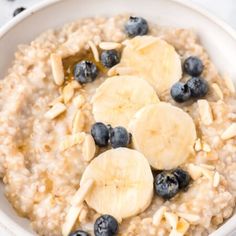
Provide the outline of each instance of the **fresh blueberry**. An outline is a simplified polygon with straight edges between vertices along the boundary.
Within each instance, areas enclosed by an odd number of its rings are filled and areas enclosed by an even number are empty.
[[[82,84],[93,82],[96,78],[99,72],[97,67],[93,62],[89,61],[81,61],[75,65],[74,72],[74,76],[77,81]]]
[[[103,215],[97,219],[94,225],[94,232],[95,236],[113,236],[117,235],[118,231],[118,223],[116,219],[112,216],[110,215]]]
[[[190,57],[189,57],[185,60],[184,65],[184,71],[188,74],[192,76],[200,76],[203,71],[204,67],[202,62],[198,57],[194,57],[192,56]]]
[[[104,147],[108,145],[109,135],[109,131],[108,127],[104,124],[100,122],[98,122],[94,124],[93,125],[91,129],[91,135],[92,135],[94,140],[97,146],[98,145],[100,147]]]
[[[14,17],[23,11],[27,9],[24,7],[18,7],[20,8],[15,9],[13,13],[13,17]]]
[[[70,233],[69,236],[89,236],[91,235],[86,232],[81,230],[77,230],[77,231]]]
[[[120,62],[120,58],[119,53],[115,50],[106,50],[101,53],[101,61],[102,63],[105,67],[110,68],[119,63]]]
[[[110,142],[112,147],[115,148],[123,147],[127,147],[130,142],[131,135],[130,137],[130,135],[126,129],[122,127],[118,127],[110,129]]]
[[[130,37],[134,37],[140,35],[146,35],[148,33],[148,29],[149,30],[147,21],[144,18],[140,17],[135,17],[131,16],[128,21],[125,25],[125,30],[128,36]]]
[[[163,171],[155,177],[154,186],[156,194],[163,198],[167,200],[172,198],[173,197],[178,193],[179,189],[179,184],[177,179],[175,175],[169,172],[165,171]]]
[[[187,85],[189,88],[191,92],[191,97],[196,98],[201,98],[205,96],[207,94],[208,90],[208,85],[207,81],[199,77],[194,77],[192,78],[187,81]]]
[[[171,91],[171,95],[174,100],[179,103],[181,103],[187,101],[191,98],[191,93],[189,88],[185,83],[179,82],[177,83],[176,83],[172,86]]]
[[[186,189],[188,186],[190,182],[191,178],[189,174],[184,170],[180,168],[178,168],[172,171],[172,172],[175,176],[177,179],[179,184],[179,188],[182,189]]]

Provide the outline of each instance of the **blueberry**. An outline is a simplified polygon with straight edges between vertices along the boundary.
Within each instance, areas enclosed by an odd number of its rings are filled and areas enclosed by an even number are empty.
[[[113,216],[109,215],[103,215],[97,219],[94,226],[94,232],[95,236],[113,236],[117,235],[118,231],[118,223],[116,219]]]
[[[101,54],[101,61],[104,66],[108,68],[110,68],[119,63],[120,62],[120,58],[119,53],[115,50],[106,50],[108,51],[103,51]]]
[[[177,83],[176,83],[172,86],[171,91],[171,95],[174,100],[179,103],[181,103],[187,101],[191,98],[191,93],[189,88],[185,83],[179,82]]]
[[[91,235],[86,232],[81,230],[77,230],[77,231],[70,233],[69,236],[89,236]]]
[[[179,188],[182,189],[186,189],[188,186],[190,182],[191,178],[189,174],[184,170],[180,168],[178,168],[172,171],[172,172],[175,176],[177,179],[179,184]]]
[[[148,33],[148,29],[149,30],[147,21],[144,18],[140,17],[135,17],[131,16],[128,21],[125,25],[125,30],[128,36],[130,37],[134,37],[140,35],[146,35]]]
[[[94,140],[97,146],[98,145],[100,147],[104,147],[108,145],[109,136],[109,132],[108,127],[104,124],[100,122],[98,122],[94,124],[93,125],[91,129],[91,135],[92,135]]]
[[[126,129],[122,127],[118,127],[110,129],[110,142],[112,147],[114,148],[123,147],[127,147],[130,142],[130,135]]]
[[[74,72],[74,76],[77,81],[82,84],[93,82],[96,78],[99,72],[97,67],[93,62],[89,61],[81,61],[75,65]]]
[[[23,11],[27,9],[24,7],[18,7],[20,8],[15,9],[13,13],[13,17],[14,17]]]
[[[179,184],[177,179],[175,175],[169,172],[165,171],[163,171],[155,177],[154,186],[156,194],[163,198],[167,200],[173,197],[178,193],[179,189]]]
[[[187,85],[189,88],[191,92],[191,97],[196,98],[201,98],[205,96],[207,94],[208,90],[208,85],[207,81],[199,77],[194,77],[192,78],[187,81]]]
[[[198,57],[194,57],[192,56],[190,57],[189,57],[185,60],[184,65],[184,71],[188,74],[192,76],[200,76],[203,71],[204,67],[202,62]]]

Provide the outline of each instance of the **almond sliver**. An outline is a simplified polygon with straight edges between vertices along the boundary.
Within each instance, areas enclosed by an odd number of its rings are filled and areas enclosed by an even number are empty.
[[[222,134],[221,137],[224,141],[225,140],[232,138],[236,136],[236,123],[231,124]]]
[[[164,214],[165,218],[169,224],[170,224],[173,229],[177,229],[176,228],[178,221],[178,215],[174,214],[175,213],[165,212]]]
[[[153,225],[158,226],[161,222],[161,221],[164,216],[165,211],[166,213],[167,208],[165,206],[161,206],[155,213],[153,216],[153,217],[152,221]]]
[[[198,215],[186,213],[180,213],[179,211],[178,216],[186,220],[191,223],[195,223],[199,221],[200,219],[200,217]]]
[[[72,87],[72,86],[70,83],[64,87],[62,92],[65,104],[66,103],[67,103],[71,100],[74,95],[74,87]]]
[[[96,146],[93,138],[90,134],[87,134],[83,143],[82,151],[83,157],[86,162],[89,162],[94,158],[96,150]]]
[[[235,93],[235,87],[233,82],[231,78],[227,75],[225,75],[224,78],[225,83],[230,92],[233,94]]]
[[[61,102],[62,104],[63,100],[63,96],[60,96],[56,98],[51,102],[49,104],[50,107],[54,106],[56,103]]]
[[[62,232],[63,236],[68,236],[68,235],[71,231],[79,215],[83,208],[83,202],[91,189],[94,183],[94,181],[90,179],[90,180],[87,181],[81,186],[80,187],[75,194],[71,202],[71,208],[70,208],[65,220],[65,222],[62,227]]]
[[[85,99],[83,95],[80,94],[78,95],[73,99],[73,103],[76,108],[81,108],[82,106],[83,104],[84,106],[85,100]]]
[[[90,179],[88,180],[81,186],[80,187],[75,194],[71,202],[71,205],[74,206],[80,206],[83,202],[84,201],[86,196],[91,189],[94,183],[94,180]]]
[[[83,143],[83,142],[85,138],[85,133],[83,132],[75,134],[65,136],[62,140],[59,148],[61,150],[59,151],[64,151],[69,148],[73,147],[75,145]]]
[[[51,119],[53,119],[57,117],[61,114],[65,112],[66,111],[66,107],[63,103],[59,102],[54,105],[53,106],[50,110],[45,113],[45,118],[53,120]]]
[[[103,50],[110,50],[120,48],[122,45],[120,43],[112,42],[101,42],[99,45],[99,47]]]
[[[63,67],[62,60],[61,56],[55,54],[51,54],[51,58],[50,56],[51,61],[51,65],[53,77],[55,84],[61,86],[64,82],[64,71]]]
[[[181,218],[180,218],[177,224],[176,231],[183,234],[184,235],[188,230],[190,226],[190,225],[185,219]]]
[[[198,104],[199,112],[201,120],[204,123],[202,124],[208,125],[212,124],[213,120],[212,111],[210,106],[207,100],[203,99],[199,100],[198,99]]]
[[[214,83],[213,82],[212,87],[215,93],[221,101],[222,99],[223,101],[224,96],[223,93],[218,84]]]
[[[81,211],[83,206],[82,205],[80,206],[72,206],[69,210],[66,216],[64,224],[62,226],[62,235],[64,236],[68,236],[70,233]]]
[[[218,187],[218,186],[220,182],[220,174],[217,172],[215,172],[213,179],[213,187],[216,187],[214,188]]]
[[[89,41],[88,42],[88,43],[92,51],[94,58],[96,62],[99,62],[99,55],[98,50],[95,44],[93,43],[95,42]]]
[[[81,110],[78,110],[75,115],[74,120],[73,118],[72,129],[72,134],[75,134],[82,131],[84,127],[85,121],[84,115],[83,114]]]

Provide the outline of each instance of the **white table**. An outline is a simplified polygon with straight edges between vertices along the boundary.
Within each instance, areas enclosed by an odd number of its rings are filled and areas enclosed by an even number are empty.
[[[235,0],[189,0],[210,11],[228,23],[236,29],[236,7]],[[17,8],[22,6],[27,8],[42,1],[42,0],[11,0],[0,0],[0,27],[3,25],[12,18],[13,11]],[[7,232],[2,229],[0,229],[0,236],[6,235]]]
[[[228,23],[235,28],[236,28],[236,7],[235,0],[189,0],[210,11]],[[0,26],[1,26],[5,23],[12,18],[12,14],[14,10],[18,7],[24,6],[25,7],[29,7],[33,5],[42,1],[43,0],[0,0]]]

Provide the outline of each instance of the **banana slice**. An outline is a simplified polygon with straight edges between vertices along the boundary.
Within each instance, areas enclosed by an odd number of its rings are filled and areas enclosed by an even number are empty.
[[[93,109],[93,113],[96,121],[102,122],[116,126],[122,126],[127,128],[130,120],[137,111],[143,107],[149,104],[153,104],[159,102],[158,96],[155,91],[145,80],[132,76],[116,76],[107,79],[96,91],[96,92],[92,99]]]
[[[168,90],[169,90],[172,85],[180,80],[182,73],[181,61],[179,56],[172,45],[168,44],[167,42],[156,37],[150,36],[139,36],[125,42],[126,47],[124,48],[121,59],[121,65],[125,66],[132,69],[132,74],[137,75],[146,80],[153,86],[159,95]]]
[[[176,107],[164,102],[161,102],[155,105],[149,105],[138,111],[130,123],[130,130],[132,134],[133,145],[136,149],[144,154],[153,168],[158,169],[172,169],[184,163],[190,154],[192,152],[196,137],[196,132],[194,123],[191,117],[187,113]]]
[[[90,163],[83,174],[81,181],[81,185],[90,179],[94,180],[93,188],[88,194],[85,199],[88,205],[99,213],[102,214],[109,214],[120,220],[140,213],[146,209],[151,202],[153,195],[153,176],[148,161],[142,154],[137,151],[126,148],[119,148],[115,149],[109,150],[101,154]]]

